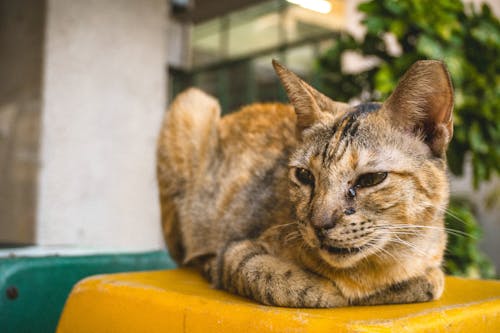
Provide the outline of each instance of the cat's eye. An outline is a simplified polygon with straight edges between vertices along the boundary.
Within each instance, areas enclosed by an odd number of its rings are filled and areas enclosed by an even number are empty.
[[[355,184],[355,187],[361,188],[374,186],[379,184],[383,182],[386,178],[387,176],[387,172],[377,172],[375,173],[367,173],[360,176],[357,180]]]
[[[314,185],[314,177],[310,171],[306,169],[302,168],[297,168],[295,172],[295,175],[298,181],[305,185]]]

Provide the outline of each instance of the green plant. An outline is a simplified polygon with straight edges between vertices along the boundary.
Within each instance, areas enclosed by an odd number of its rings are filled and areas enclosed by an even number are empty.
[[[449,212],[446,217],[445,222],[447,229],[452,230],[448,234],[447,252],[445,258],[445,269],[448,274],[471,277],[495,278],[495,270],[488,259],[477,247],[478,241],[482,235],[481,229],[473,213],[474,210],[471,204],[465,199],[457,198],[453,198],[450,203]]]
[[[333,98],[341,101],[353,96],[363,100],[374,100],[387,97],[397,83],[398,79],[411,64],[420,59],[439,59],[446,63],[452,77],[455,91],[454,136],[448,151],[448,162],[450,170],[457,175],[463,174],[465,157],[469,155],[472,166],[474,188],[494,174],[500,174],[500,23],[486,4],[476,11],[472,6],[466,8],[459,0],[372,0],[361,4],[358,8],[366,16],[362,22],[367,31],[362,41],[347,33],[343,34],[329,50],[317,60],[316,69],[322,89]],[[456,274],[468,274],[470,269],[477,267],[482,276],[489,276],[488,263],[477,249],[476,242],[455,239],[456,235],[450,234],[449,253],[446,259],[448,272]],[[479,227],[469,207],[461,201],[452,201],[450,212],[458,217],[461,223],[447,215],[447,224],[451,228],[478,235]],[[376,58],[376,62],[373,66],[358,73],[346,73],[342,71],[342,55],[347,51],[354,52],[366,57]],[[392,36],[401,52],[392,51],[388,39]]]

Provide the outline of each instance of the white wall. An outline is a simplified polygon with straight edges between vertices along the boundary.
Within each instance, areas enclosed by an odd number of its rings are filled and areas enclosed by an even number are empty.
[[[41,154],[38,218],[36,239],[39,245],[72,245],[130,250],[142,250],[157,249],[163,246],[161,234],[157,192],[155,180],[155,142],[166,102],[166,34],[168,11],[166,0],[82,0],[76,1],[48,0],[45,37]]]

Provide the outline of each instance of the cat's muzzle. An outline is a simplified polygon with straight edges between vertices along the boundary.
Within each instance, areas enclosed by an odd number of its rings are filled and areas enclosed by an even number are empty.
[[[359,229],[353,229],[348,226],[343,227],[339,225],[333,228],[314,228],[314,233],[319,243],[319,247],[331,254],[340,255],[352,255],[358,253],[371,246],[370,241],[365,239],[372,233],[370,232],[361,233]]]

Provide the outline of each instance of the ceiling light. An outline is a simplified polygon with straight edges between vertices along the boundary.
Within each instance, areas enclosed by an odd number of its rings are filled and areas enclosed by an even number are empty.
[[[286,0],[289,2],[310,10],[325,14],[330,12],[331,8],[331,4],[329,1],[323,0]]]

